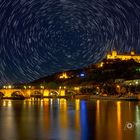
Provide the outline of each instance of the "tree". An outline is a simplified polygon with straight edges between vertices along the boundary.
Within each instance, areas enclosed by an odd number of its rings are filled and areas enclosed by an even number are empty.
[[[48,88],[52,89],[56,89],[60,86],[55,82],[49,82],[47,85]]]

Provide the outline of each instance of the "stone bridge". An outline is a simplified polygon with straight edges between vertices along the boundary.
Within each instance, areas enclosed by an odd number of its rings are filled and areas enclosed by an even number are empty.
[[[11,95],[15,93],[21,95],[23,95],[25,97],[31,97],[32,95],[39,94],[43,97],[55,97],[53,96],[57,97],[61,97],[70,96],[76,94],[77,94],[77,92],[72,90],[62,89],[0,89],[0,95],[4,95],[4,97],[11,97]]]

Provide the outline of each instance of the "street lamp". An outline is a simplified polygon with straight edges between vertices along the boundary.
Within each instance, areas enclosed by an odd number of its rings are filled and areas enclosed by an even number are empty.
[[[138,85],[138,81],[136,81],[135,84]]]
[[[120,85],[115,86],[117,87],[117,90],[120,95]]]
[[[8,85],[8,88],[11,89],[13,87],[10,85]]]
[[[136,80],[135,85],[136,83],[135,92],[137,92],[138,81],[137,82]]]
[[[44,89],[44,86],[41,85],[40,88],[43,89]]]

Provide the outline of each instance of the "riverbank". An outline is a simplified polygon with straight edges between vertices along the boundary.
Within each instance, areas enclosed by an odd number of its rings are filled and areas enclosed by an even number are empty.
[[[115,96],[108,95],[110,96],[106,95],[108,96],[98,95],[84,95],[84,94],[82,95],[78,94],[80,95],[68,96],[44,96],[40,98],[36,97],[27,97],[29,98],[25,97],[4,97],[0,99],[18,100],[31,99],[41,99],[50,98],[54,99],[59,98],[63,98],[68,100],[71,99],[69,100],[74,99],[88,100],[92,99],[105,100],[121,100],[136,101],[140,101],[140,94],[139,96],[137,95],[129,96],[127,95],[123,96],[113,95]]]
[[[140,100],[139,96],[126,96],[128,95],[124,96],[104,96],[96,95],[92,95],[91,94],[90,99],[95,99],[108,100],[122,100],[135,101],[140,101]]]

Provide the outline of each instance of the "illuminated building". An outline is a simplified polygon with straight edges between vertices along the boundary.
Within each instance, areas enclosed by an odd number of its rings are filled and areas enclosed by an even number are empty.
[[[63,74],[58,77],[61,79],[68,79],[69,77],[65,71],[64,73],[61,73]]]
[[[124,60],[128,60],[133,59],[135,61],[140,63],[140,55],[136,55],[134,51],[131,51],[130,54],[118,54],[116,50],[113,50],[111,53],[107,54],[107,60],[119,59]]]
[[[101,62],[97,64],[98,69],[99,68],[102,68],[104,66],[104,62]]]

